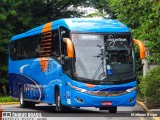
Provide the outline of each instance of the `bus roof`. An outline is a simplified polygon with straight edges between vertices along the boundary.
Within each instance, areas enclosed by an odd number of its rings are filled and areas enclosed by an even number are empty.
[[[118,32],[130,32],[130,29],[125,25],[117,20],[108,19],[102,18],[65,18],[67,19],[63,19],[57,20],[52,22],[52,30],[56,29],[59,26],[63,26],[69,29],[70,31],[75,32],[81,32],[86,33],[90,32],[99,33]],[[45,24],[38,27],[32,29],[24,33],[17,35],[14,36],[10,39],[13,40],[14,40],[22,38],[29,36],[33,36],[32,35],[41,33],[43,28]]]

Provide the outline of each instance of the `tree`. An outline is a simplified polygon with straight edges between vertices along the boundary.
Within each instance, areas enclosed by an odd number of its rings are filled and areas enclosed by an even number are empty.
[[[154,63],[159,63],[160,61],[160,55],[159,51],[160,51],[159,47],[160,39],[160,13],[160,1],[158,0],[102,0],[98,1],[94,0],[91,0],[92,6],[96,8],[100,11],[100,13],[104,12],[109,15],[108,16],[108,17],[113,19],[117,19],[124,23],[131,28],[131,31],[133,35],[133,38],[136,38],[142,40],[145,44],[149,50],[151,54],[148,57],[149,62]],[[103,17],[107,15],[102,15]]]
[[[16,34],[19,34],[28,30],[35,27],[60,18],[75,17],[80,16],[83,14],[80,12],[76,10],[77,6],[85,5],[87,4],[87,0],[83,0],[79,1],[75,0],[1,0],[0,5],[0,91],[2,91],[2,86],[3,84],[7,85],[8,81],[7,75],[8,67],[8,57],[9,53],[8,51],[9,45],[9,41],[12,36]]]
[[[109,5],[112,11],[117,17],[117,19],[118,19],[129,26],[130,27],[133,34],[133,37],[141,40],[146,44],[147,48],[148,49],[149,49],[152,54],[148,57],[148,60],[153,63],[159,63],[160,61],[160,55],[159,51],[160,51],[159,47],[160,39],[160,13],[160,1],[156,0],[118,0],[120,1],[114,0],[109,0]]]

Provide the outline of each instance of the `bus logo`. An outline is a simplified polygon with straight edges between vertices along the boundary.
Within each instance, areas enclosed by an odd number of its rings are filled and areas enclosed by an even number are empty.
[[[110,42],[109,45],[109,47],[114,47],[115,43],[118,42],[124,42],[128,40],[125,38],[114,38],[113,35],[109,35],[107,41]]]

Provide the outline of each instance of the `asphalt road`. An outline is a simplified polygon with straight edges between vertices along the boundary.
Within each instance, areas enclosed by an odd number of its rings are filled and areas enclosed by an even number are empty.
[[[0,108],[2,108],[4,112],[5,111],[19,112],[30,113],[42,113],[42,117],[47,118],[47,119],[48,120],[58,119],[59,120],[83,120],[81,119],[86,120],[104,120],[108,119],[113,120],[151,120],[151,118],[149,117],[144,117],[138,115],[142,114],[146,114],[145,113],[140,106],[137,105],[133,107],[118,107],[118,110],[116,114],[111,114],[106,110],[101,110],[101,111],[97,108],[92,107],[80,108],[70,108],[64,113],[59,113],[55,111],[55,109],[54,105],[40,104],[38,104],[34,107],[36,108],[20,108],[19,105],[15,104],[17,105],[1,105]],[[46,119],[40,119],[42,120],[46,120]],[[133,114],[135,115],[133,118]],[[138,116],[136,116],[137,114]],[[26,120],[25,118],[24,120]]]

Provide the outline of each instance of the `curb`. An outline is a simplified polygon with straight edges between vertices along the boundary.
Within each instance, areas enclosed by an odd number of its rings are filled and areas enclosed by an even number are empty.
[[[137,100],[138,101],[136,101],[138,105],[142,107],[142,109],[146,112],[149,110],[145,105],[144,103]]]
[[[153,113],[155,112],[149,111],[149,110],[144,103],[137,100],[136,102],[138,105],[142,107],[142,109],[146,112]],[[152,117],[153,120],[160,120],[160,117]]]
[[[15,104],[19,104],[19,102],[2,102],[4,103],[0,103],[0,105],[6,105]]]

